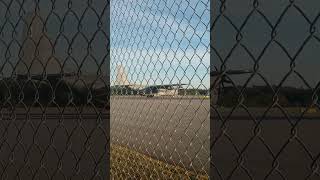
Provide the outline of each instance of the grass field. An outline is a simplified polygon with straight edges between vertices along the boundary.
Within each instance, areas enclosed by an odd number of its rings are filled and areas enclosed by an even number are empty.
[[[197,174],[193,172],[177,166],[174,166],[147,156],[130,149],[116,145],[111,145],[111,173],[112,179],[147,179],[145,180],[154,179],[174,179],[207,180],[209,179],[205,173],[201,174]]]

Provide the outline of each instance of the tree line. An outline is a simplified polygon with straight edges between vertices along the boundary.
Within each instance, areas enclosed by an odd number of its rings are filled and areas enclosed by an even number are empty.
[[[241,92],[242,87],[238,87],[227,87],[221,90],[219,98],[217,103],[222,106],[229,107],[234,106],[241,103],[247,106],[260,107],[264,107],[269,106],[276,102],[283,107],[304,107],[309,105],[316,101],[319,94],[319,92],[313,93],[312,89],[307,89],[291,87],[284,87],[280,88],[276,94],[275,91],[276,87],[271,88],[267,86],[260,86],[246,87],[242,93]]]
[[[138,95],[143,91],[135,89],[128,86],[117,86],[117,85],[111,87],[111,95],[127,96],[134,95]],[[196,89],[192,88],[188,89],[180,88],[181,89],[177,89],[178,93],[178,95],[185,96],[192,96],[190,95],[197,96],[209,96],[209,90],[205,89]]]

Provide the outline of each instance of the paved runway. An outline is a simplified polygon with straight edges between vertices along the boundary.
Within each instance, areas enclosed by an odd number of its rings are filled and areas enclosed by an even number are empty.
[[[173,164],[177,164],[183,167],[193,170],[205,170],[208,174],[209,166],[209,135],[210,131],[209,120],[209,99],[189,98],[147,98],[141,97],[137,98],[123,97],[112,97],[111,104],[111,133],[112,143],[123,145],[163,161]]]
[[[107,149],[108,151],[108,133],[106,129],[108,127],[107,120],[109,116],[105,111],[100,114],[93,111],[93,109],[85,109],[79,117],[77,111],[69,108],[61,115],[57,109],[53,108],[47,109],[45,114],[42,114],[39,108],[32,108],[30,112],[26,114],[26,109],[19,108],[13,113],[9,113],[5,111],[1,111],[0,116],[0,179],[34,179],[38,180],[45,179],[89,179],[97,176],[104,180],[109,171]]]
[[[241,118],[232,116],[226,121],[224,125],[217,118],[213,120],[211,126],[212,128],[214,143],[212,147],[212,160],[214,167],[211,172],[213,179],[218,180],[226,180],[224,179],[237,180],[265,179],[272,180],[297,180],[306,179],[315,180],[320,178],[319,165],[319,161],[320,145],[319,141],[320,133],[320,119],[310,115],[298,122],[296,128],[292,130],[293,124],[298,120],[292,117],[290,122],[283,114],[280,118],[279,113],[269,114],[278,118],[278,119],[268,117],[261,121],[258,128],[252,119],[242,114]],[[261,113],[264,110],[260,109]]]
[[[81,174],[77,174],[77,160],[84,159],[81,164],[81,172],[95,172],[88,169],[96,167],[91,163],[99,160],[99,155],[103,158],[107,158],[107,154],[101,156],[101,150],[108,144],[106,136],[107,121],[108,115],[99,115],[92,109],[84,109],[80,117],[75,109],[68,108],[62,113],[58,109],[52,108],[47,109],[43,117],[40,108],[32,108],[30,112],[26,115],[26,109],[19,108],[11,115],[6,112],[0,112],[0,116],[2,120],[0,126],[0,135],[4,138],[0,138],[0,159],[4,166],[10,166],[11,156],[14,156],[13,167],[4,171],[6,176],[13,177],[17,175],[16,171],[25,168],[24,160],[34,162],[29,167],[35,172],[20,176],[28,178],[34,174],[41,166],[41,157],[43,156],[43,164],[49,176],[56,174],[61,175],[80,177],[85,175]],[[180,99],[160,98],[152,98],[112,97],[111,104],[111,117],[110,124],[112,143],[118,144],[129,147],[142,153],[163,161],[174,164],[193,170],[204,170],[208,172],[209,166],[209,99],[197,99],[185,98]],[[62,156],[62,164],[59,165],[59,156]],[[31,171],[27,169],[20,172],[24,173]],[[90,156],[90,152],[95,153],[94,157]],[[62,171],[54,172],[61,167]],[[92,149],[86,151],[87,146]],[[107,163],[104,159],[101,163]],[[3,169],[0,168],[0,176]],[[80,155],[84,152],[83,157]],[[46,171],[41,169],[40,172]],[[91,174],[86,175],[88,178]],[[89,139],[88,143],[85,139]]]
[[[34,175],[39,177],[56,176],[58,180],[62,176],[78,178],[91,177],[95,167],[95,163],[100,162],[98,169],[107,169],[107,157],[106,152],[101,152],[108,144],[106,131],[108,114],[99,115],[92,109],[83,111],[81,118],[75,110],[69,109],[63,113],[63,121],[59,121],[61,117],[56,109],[51,108],[46,111],[46,115],[42,116],[39,109],[33,109],[27,117],[24,109],[17,109],[14,118],[3,112],[0,113],[0,179],[14,179],[18,177],[22,179],[29,179]],[[270,113],[275,116],[264,119],[260,125],[260,129],[255,129],[255,123],[249,118],[244,116],[244,112],[239,112],[229,118],[225,125],[224,135],[220,136],[212,148],[213,156],[212,160],[215,167],[212,172],[215,179],[285,179],[292,180],[305,179],[310,176],[310,180],[319,179],[320,174],[318,170],[320,147],[319,139],[320,135],[320,119],[311,114],[298,123],[297,127],[294,131],[286,118],[280,116],[279,112]],[[195,99],[185,98],[181,99],[133,98],[125,98],[113,97],[111,101],[111,130],[112,142],[129,147],[140,152],[169,163],[176,164],[189,169],[199,170],[203,169],[208,172],[209,166],[209,99]],[[216,118],[211,122],[214,140],[222,133],[221,122]],[[252,109],[258,117],[264,109]],[[243,151],[242,158],[238,158],[242,149]],[[256,137],[249,143],[251,137]],[[293,117],[291,123],[295,122]]]

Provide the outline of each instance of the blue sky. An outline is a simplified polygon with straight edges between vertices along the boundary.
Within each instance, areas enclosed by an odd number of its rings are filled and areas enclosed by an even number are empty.
[[[156,0],[152,1],[140,0],[119,0],[115,1],[111,1],[111,81],[114,83],[116,74],[116,65],[123,65],[128,73],[128,78],[131,83],[144,84],[150,85],[155,84],[182,83],[190,84],[189,88],[208,88],[209,84],[209,72],[210,59],[209,51],[210,33],[209,29],[210,21],[210,0]]]
[[[190,84],[189,88],[208,88],[209,84],[209,69],[210,61],[209,48],[210,36],[209,32],[210,18],[210,0],[112,0],[111,6],[111,83],[115,78],[117,65],[123,65],[127,71],[130,82],[145,85],[179,83]],[[55,1],[55,5],[54,13],[50,14],[52,3],[48,0],[43,0],[39,5],[41,10],[40,13],[43,19],[48,18],[46,28],[46,32],[50,40],[56,42],[56,50],[54,55],[60,62],[66,62],[65,70],[72,71],[78,70],[74,62],[80,63],[84,62],[81,71],[84,73],[95,73],[98,69],[98,64],[103,61],[106,54],[106,39],[101,32],[94,36],[94,33],[97,29],[98,17],[92,9],[86,11],[86,1],[72,1],[72,9],[75,14],[68,12],[67,5],[67,1],[59,0]],[[21,41],[26,38],[22,36],[22,31],[26,25],[21,21],[19,21],[19,4],[14,1],[10,7],[10,20],[11,24],[5,21],[5,12],[1,11],[0,24],[5,26],[2,35],[2,39],[5,43],[0,42],[0,59],[6,59],[14,63],[19,61],[18,51],[19,47],[14,39],[12,35],[13,29],[13,25],[17,24],[16,30],[19,35],[17,41]],[[83,25],[82,33],[89,39],[95,39],[92,43],[92,56],[86,57],[88,50],[86,46],[88,42],[83,37],[81,34],[77,34],[78,20],[85,13],[81,22]],[[104,1],[94,1],[94,9],[99,15],[103,13]],[[35,3],[29,2],[24,4],[25,13],[33,12],[35,7]],[[10,74],[13,69],[12,65],[6,63],[3,73]],[[72,55],[73,59],[68,58],[68,50],[70,43],[74,38]],[[6,57],[6,52],[10,42],[14,42],[10,45],[10,57]],[[103,16],[102,21],[105,25],[107,17]],[[64,21],[58,20],[65,17]],[[58,36],[61,32],[64,36]],[[62,24],[64,28],[60,29]]]
[[[301,52],[297,55],[306,38],[310,35],[310,24],[307,20],[311,21],[317,20],[314,26],[316,29],[315,36],[320,37],[320,19],[316,18],[319,13],[320,1],[314,0],[307,1],[299,0],[294,2],[295,6],[291,6],[282,18],[278,23],[278,19],[290,3],[289,1],[269,0],[267,1],[259,1],[258,9],[268,20],[274,27],[277,22],[276,35],[276,40],[286,49],[287,53],[276,43],[272,43],[267,49],[259,61],[259,71],[270,84],[276,85],[280,84],[290,70],[291,61],[288,55],[292,58],[296,56],[295,61],[295,69],[304,79],[310,86],[315,87],[319,80],[320,70],[319,72],[320,63],[319,58],[320,54],[319,47],[319,41],[312,37],[304,46]],[[247,48],[252,54],[257,59],[271,38],[272,30],[264,18],[257,12],[253,13],[251,17],[246,19],[253,9],[253,0],[231,0],[226,1],[224,15],[230,19],[220,18],[213,29],[213,45],[219,53],[219,56],[223,59],[228,59],[226,65],[228,69],[253,69],[254,62],[246,50],[239,45],[229,54],[236,42],[237,32],[230,23],[231,20],[238,29],[239,29],[246,20],[246,24],[242,29],[242,37],[241,44]],[[301,78],[292,73],[286,80],[283,86],[306,87]],[[235,82],[240,85],[244,84],[248,80],[249,75],[242,75],[240,76],[232,76]],[[249,85],[266,85],[262,78],[256,76],[250,81]],[[212,53],[212,66],[220,66],[221,64],[217,53]],[[212,12],[216,18],[219,13],[221,2],[216,0]],[[305,12],[303,16],[300,11]],[[295,8],[297,6],[300,10]]]
[[[189,83],[195,87],[208,87],[209,81],[208,71],[209,65],[209,30],[210,0],[112,0],[111,5],[111,76],[114,81],[116,66],[120,64],[124,65],[129,75],[129,80],[134,83],[145,84]],[[39,4],[41,17],[47,19],[46,32],[51,41],[57,41],[54,55],[61,63],[66,62],[66,70],[73,71],[77,69],[73,61],[84,62],[81,71],[85,73],[96,73],[98,69],[98,64],[103,63],[106,53],[106,38],[101,31],[94,36],[99,19],[96,13],[102,16],[102,27],[107,27],[106,22],[107,17],[103,11],[106,1],[92,1],[93,9],[87,9],[87,0],[72,0],[72,13],[68,9],[68,1],[62,0],[54,0],[56,9],[52,10],[52,0],[40,0]],[[6,11],[0,11],[0,24],[3,29],[0,35],[0,64],[3,68],[1,74],[10,76],[14,65],[19,59],[19,42],[23,42],[22,31],[26,24],[18,18],[34,11],[36,7],[35,1],[24,1],[24,14],[19,13],[20,5],[17,1],[3,1],[12,3],[8,9],[1,2],[0,9],[6,9]],[[309,33],[310,25],[297,9],[291,7],[277,28],[277,39],[288,51],[293,57]],[[260,71],[271,84],[278,84],[289,70],[291,61],[281,48],[274,43],[263,56],[259,62]],[[243,38],[241,42],[257,57],[270,38],[271,30],[261,16],[255,13],[248,21],[242,32]],[[309,83],[315,86],[318,81],[320,61],[317,59],[320,55],[319,42],[313,38],[305,46],[303,50],[296,59],[296,68]],[[219,52],[221,57],[225,58],[236,41],[236,32],[227,20],[222,18],[214,28],[214,45]],[[228,0],[225,13],[239,28],[252,9],[252,0]],[[273,25],[279,17],[289,2],[285,1],[271,0],[259,2],[259,8]],[[243,48],[237,47],[229,58],[227,65],[230,69],[245,69],[252,68],[254,63],[248,53]],[[311,1],[295,1],[295,3],[311,21],[315,19],[319,13],[320,1],[313,0]],[[85,57],[88,52],[87,41],[81,34],[77,34],[79,23],[83,24],[82,34],[88,39],[93,39],[91,57]],[[304,83],[295,76],[290,76],[287,85],[300,87]],[[215,1],[212,12],[215,16],[219,11],[220,1]],[[73,59],[68,58],[68,50],[70,43],[74,38],[72,55]],[[315,35],[320,36],[320,18],[315,24],[316,30]],[[249,77],[244,76],[240,78],[233,77],[240,85]],[[265,85],[261,78],[257,78],[252,81],[253,84]],[[214,61],[210,65],[219,65],[217,54],[212,53]],[[78,20],[83,16],[82,22]],[[102,68],[107,72],[108,68]],[[60,21],[65,17],[64,22]],[[9,15],[4,15],[10,11]],[[64,28],[60,30],[62,24]],[[59,36],[60,32],[64,36]]]
[[[33,13],[38,6],[39,10],[37,18],[41,17],[42,21],[40,28],[46,27],[44,33],[47,37],[43,39],[40,43],[50,41],[55,44],[55,52],[52,54],[60,64],[65,63],[64,72],[77,72],[80,67],[83,74],[96,74],[100,66],[103,67],[101,73],[106,75],[107,69],[107,61],[105,57],[108,54],[107,49],[106,36],[107,18],[110,18],[104,10],[106,6],[107,1],[91,1],[91,8],[88,8],[88,0],[73,0],[69,10],[68,5],[69,1],[61,0],[49,1],[51,0],[29,1],[11,1],[5,0],[0,3],[0,76],[11,76],[14,72],[14,67],[21,59],[22,53],[19,54],[22,45],[27,46],[25,34],[23,32],[26,27],[32,23],[26,21],[27,14]],[[47,55],[46,50],[50,55],[52,49],[48,48],[42,52]],[[101,29],[97,28],[99,20],[102,22]],[[46,63],[49,58],[41,58],[41,61]],[[78,28],[81,23],[81,32],[80,34]],[[87,48],[89,43],[91,44],[91,49]],[[42,22],[46,22],[45,26]],[[89,51],[91,52],[88,57]],[[69,52],[71,57],[68,56]]]

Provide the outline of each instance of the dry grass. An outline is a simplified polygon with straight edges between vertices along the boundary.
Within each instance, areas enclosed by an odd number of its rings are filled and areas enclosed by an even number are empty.
[[[152,179],[175,179],[179,180],[182,179],[201,180],[205,180],[209,179],[207,175],[201,174],[197,174],[180,167],[171,165],[161,161],[157,160],[127,148],[115,145],[111,145],[111,171],[112,179],[143,179],[147,180]]]

